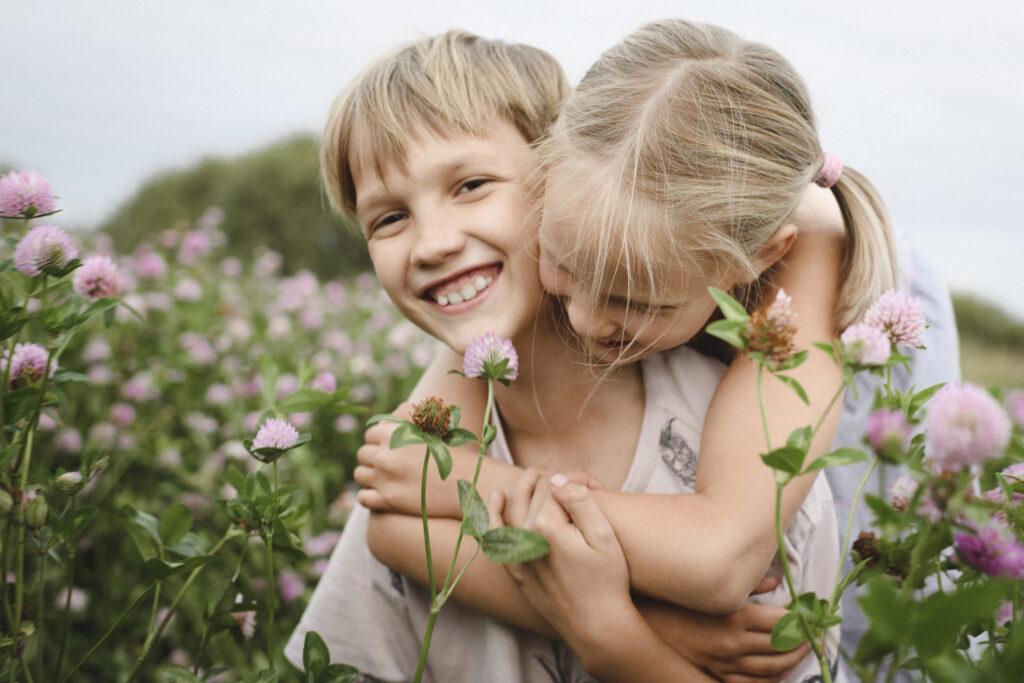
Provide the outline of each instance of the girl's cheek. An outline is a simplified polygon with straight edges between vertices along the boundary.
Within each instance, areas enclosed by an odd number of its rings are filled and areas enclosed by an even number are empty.
[[[557,268],[551,261],[541,260],[539,264],[539,274],[542,287],[549,294],[553,296],[560,297],[566,295],[566,289]]]

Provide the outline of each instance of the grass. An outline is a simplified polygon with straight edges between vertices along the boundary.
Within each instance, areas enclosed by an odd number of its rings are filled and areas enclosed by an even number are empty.
[[[1024,389],[1024,322],[1012,316],[993,304],[971,295],[955,294],[953,300],[960,340],[962,373],[965,380],[983,386]]]

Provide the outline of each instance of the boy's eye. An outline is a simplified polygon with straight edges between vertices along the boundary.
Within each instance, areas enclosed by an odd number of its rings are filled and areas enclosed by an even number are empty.
[[[405,214],[401,213],[391,213],[383,216],[377,220],[372,224],[370,229],[371,233],[376,232],[383,228],[395,223],[404,218]]]

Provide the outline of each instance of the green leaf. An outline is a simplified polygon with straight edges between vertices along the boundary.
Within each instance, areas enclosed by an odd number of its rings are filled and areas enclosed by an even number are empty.
[[[705,329],[708,334],[721,339],[738,349],[745,349],[748,343],[746,337],[746,324],[727,320],[718,320],[709,324]]]
[[[51,379],[54,383],[77,382],[88,382],[92,381],[89,376],[79,373],[64,371],[56,372]]]
[[[157,518],[128,505],[121,509],[126,519],[126,529],[132,537],[144,560],[157,556],[157,549],[161,547],[161,540]]]
[[[228,484],[232,486],[239,495],[245,492],[245,475],[233,464],[229,464],[225,471],[225,476]]]
[[[403,421],[393,433],[390,439],[389,446],[392,449],[396,449],[411,445],[427,443],[426,434],[417,427],[411,423]]]
[[[317,679],[316,683],[355,683],[359,678],[360,672],[356,668],[346,664],[336,663],[328,666]]]
[[[296,413],[313,412],[326,406],[332,402],[332,396],[322,391],[307,388],[300,389],[286,397],[278,403],[278,409],[285,413]]]
[[[201,683],[201,679],[196,676],[184,668],[175,666],[164,670],[161,674],[163,680],[169,683]]]
[[[169,546],[178,543],[191,529],[193,522],[193,517],[191,511],[185,504],[178,502],[170,505],[161,516],[159,524],[159,534],[164,545]]]
[[[260,354],[258,361],[261,379],[261,394],[265,404],[269,408],[273,406],[276,398],[276,389],[279,372],[277,366],[269,355],[265,354]]]
[[[801,400],[805,405],[809,405],[809,399],[801,384],[794,378],[772,372],[773,376],[774,376],[790,388]]]
[[[814,342],[812,345],[820,350],[824,352],[834,359],[836,357],[834,348],[832,344],[820,342]]]
[[[856,599],[869,620],[869,631],[881,644],[894,645],[901,643],[907,633],[907,612],[892,582],[885,578],[875,577],[866,582],[866,590]]]
[[[262,471],[257,470],[248,474],[246,478],[244,494],[247,499],[258,505],[267,501],[271,495],[271,486],[269,481]]]
[[[149,559],[145,563],[147,570],[152,574],[155,579],[160,580],[164,579],[172,575],[190,571],[216,560],[215,556],[203,555],[205,556],[194,557],[182,562],[166,562],[156,558]]]
[[[810,446],[812,435],[812,427],[808,425],[804,427],[793,430],[787,439],[787,446],[800,449],[806,452]]]
[[[20,330],[30,319],[29,317],[7,316],[3,316],[0,320],[0,341],[7,339],[17,334]]]
[[[181,540],[174,544],[167,547],[167,550],[187,558],[196,557],[206,553],[206,549],[200,537],[196,533],[189,531]]]
[[[799,620],[799,616],[796,612],[790,611],[777,621],[771,633],[771,647],[776,650],[781,651],[788,651],[798,646],[806,640],[802,632]]]
[[[453,405],[450,408],[450,412],[448,426],[448,430],[452,431],[458,428],[461,417],[461,407]]]
[[[389,414],[378,414],[369,418],[365,424],[368,426],[384,421],[402,424],[409,423],[408,420]]]
[[[116,298],[101,298],[91,304],[77,316],[75,323],[76,327],[84,324],[96,315],[112,310],[121,302]]]
[[[865,452],[860,449],[844,447],[823,455],[807,466],[805,473],[813,472],[826,467],[839,466],[868,461],[869,457]]]
[[[749,319],[749,315],[742,305],[727,293],[719,289],[712,287],[707,289],[721,310],[727,321],[740,322],[745,325]]]
[[[71,511],[61,522],[60,531],[62,535],[68,536],[72,536],[76,535],[86,528],[98,512],[99,508],[96,506],[82,506]]]
[[[501,527],[489,530],[481,538],[481,547],[488,558],[495,562],[502,564],[525,562],[540,558],[548,554],[550,547],[547,539],[538,533],[515,527]]]
[[[484,426],[483,431],[483,436],[481,444],[481,448],[485,450],[488,449],[493,442],[497,435],[497,428],[493,425],[489,424]]]
[[[241,681],[241,683],[275,683],[279,680],[278,673],[272,670],[262,670],[260,671],[251,673],[245,676]]]
[[[39,388],[33,387],[21,387],[3,395],[4,420],[8,426],[32,415],[39,400],[41,392]]]
[[[477,439],[475,434],[468,430],[460,428],[456,428],[448,432],[444,439],[444,443],[453,448],[469,443],[474,443]]]
[[[914,612],[914,627],[911,637],[921,656],[927,657],[939,654],[948,644],[955,641],[963,630],[980,621],[989,619],[999,605],[1008,595],[1009,582],[987,581],[980,584],[959,587],[954,593],[931,593]]]
[[[329,652],[323,640],[316,631],[308,631],[305,636],[302,659],[305,672],[313,674],[314,678],[319,678],[321,673],[325,670],[330,663]]]
[[[806,453],[804,450],[787,446],[774,450],[761,456],[763,462],[774,470],[778,470],[788,474],[794,475],[800,472]]]
[[[926,388],[914,394],[911,400],[907,410],[908,417],[913,417],[916,412],[938,391],[946,384],[940,383]]]
[[[452,469],[452,461],[451,454],[446,446],[439,438],[435,437],[427,442],[427,446],[437,465],[442,480],[447,479]]]
[[[780,363],[775,367],[775,371],[785,371],[797,368],[803,364],[807,359],[809,355],[809,350],[802,350]]]
[[[462,528],[466,534],[480,541],[490,525],[489,515],[486,506],[478,492],[469,481],[459,479],[457,483],[460,505],[460,509],[464,510]]]

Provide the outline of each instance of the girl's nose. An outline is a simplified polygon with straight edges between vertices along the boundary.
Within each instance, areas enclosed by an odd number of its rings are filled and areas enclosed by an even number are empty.
[[[619,327],[607,317],[596,311],[588,310],[585,306],[581,306],[575,299],[568,299],[565,303],[566,311],[570,324],[577,334],[583,337],[604,340],[610,339]]]
[[[417,240],[413,250],[412,259],[415,265],[436,265],[441,263],[464,248],[466,240],[465,233],[456,224],[449,220],[442,219],[434,221],[423,222],[418,226]]]

